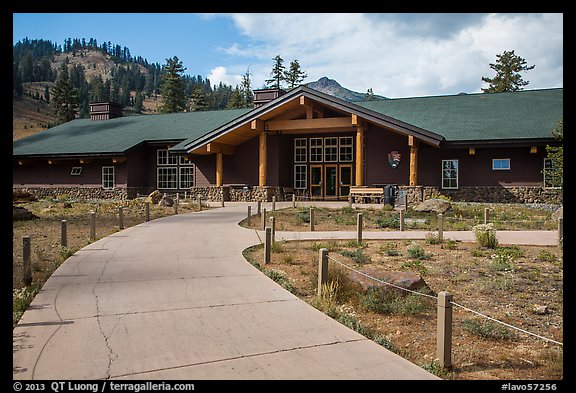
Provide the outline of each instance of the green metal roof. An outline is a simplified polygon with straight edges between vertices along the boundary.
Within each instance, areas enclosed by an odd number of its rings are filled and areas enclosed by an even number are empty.
[[[392,99],[354,103],[349,103],[318,92],[323,99],[340,103],[345,110],[371,116],[375,119],[395,119],[429,132],[448,142],[539,139],[552,137],[551,132],[563,115],[563,88],[556,89],[528,90],[510,93],[476,94]],[[152,115],[129,116],[108,120],[94,121],[87,119],[78,119],[13,142],[13,156],[36,156],[120,154],[145,141],[170,141],[179,142],[173,149],[178,150],[194,141],[207,139],[209,133],[219,129],[233,129],[238,121],[257,116],[268,106],[282,105],[283,101],[296,94],[310,92],[309,88],[301,87],[259,108],[245,108],[241,109]]]
[[[360,102],[356,104],[367,109],[383,114],[440,135],[448,142],[465,141],[551,138],[551,132],[563,115],[563,88],[556,89],[528,90],[507,93],[475,94],[394,99]]]
[[[81,155],[100,154],[120,154],[145,141],[176,141],[199,137],[214,129],[219,127],[251,110],[251,107],[242,109],[167,114],[130,116],[107,120],[93,121],[89,119],[77,119],[57,126],[37,134],[13,142],[13,156],[23,156]]]

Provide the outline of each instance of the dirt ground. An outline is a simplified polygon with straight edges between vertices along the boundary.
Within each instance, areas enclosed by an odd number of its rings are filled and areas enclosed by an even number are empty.
[[[413,271],[420,274],[434,294],[443,290],[452,293],[454,302],[530,332],[558,341],[563,342],[563,266],[561,250],[557,247],[542,247],[522,246],[502,249],[514,255],[513,262],[503,268],[491,258],[495,251],[478,249],[476,243],[429,244],[425,241],[367,241],[361,251],[370,261],[358,263],[340,253],[360,249],[354,241],[324,241],[278,242],[273,249],[271,263],[264,265],[262,245],[245,251],[246,259],[267,269],[277,270],[287,276],[295,294],[308,302],[313,302],[317,288],[318,250],[322,247],[329,248],[330,264],[338,266],[337,260],[351,267],[376,271]],[[562,347],[505,327],[490,328],[497,333],[504,329],[501,338],[482,338],[464,326],[471,320],[487,321],[456,306],[453,311],[453,369],[439,373],[442,378],[464,380],[515,379],[542,380],[563,379],[562,361],[563,357]],[[421,297],[422,310],[412,315],[386,314],[365,310],[359,297],[352,297],[343,305],[362,323],[386,337],[393,345],[398,354],[418,365],[431,367],[436,356],[436,300]],[[408,257],[407,248],[413,243],[419,244],[430,258],[420,260]],[[546,305],[549,313],[537,316],[533,310],[536,305]],[[399,255],[389,256],[387,250],[395,250]]]

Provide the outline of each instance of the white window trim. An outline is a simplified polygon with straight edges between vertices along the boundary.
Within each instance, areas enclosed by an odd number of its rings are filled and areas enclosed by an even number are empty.
[[[339,156],[339,150],[338,137],[324,137],[324,142],[323,140],[324,146],[324,152],[323,156],[324,162],[326,162],[333,163],[338,162]],[[335,149],[335,158],[332,160],[328,160],[327,157],[327,153],[328,149]],[[334,145],[328,145],[326,144],[326,140],[334,141],[335,139],[336,144]]]
[[[306,138],[295,138],[294,141],[294,163],[305,163],[307,162],[308,152],[308,139]],[[297,159],[298,155],[297,152],[300,150],[304,150],[305,159],[303,161]],[[304,141],[304,145],[302,146],[297,146],[297,141]]]
[[[179,165],[182,166],[192,166],[195,164],[191,161],[186,159],[185,156],[179,156]]]
[[[442,160],[441,169],[441,188],[444,189],[458,189],[459,187],[459,160],[457,159],[448,159],[446,160]],[[456,186],[454,187],[445,187],[444,184],[444,180],[449,178],[444,178],[444,162],[448,162],[446,161],[456,161]]]
[[[71,172],[71,176],[78,176],[82,175],[83,169],[83,167],[72,167]]]
[[[492,159],[492,170],[498,170],[496,171],[504,170],[506,171],[511,169],[511,162],[510,158],[501,158],[497,159]],[[506,168],[495,168],[494,165],[495,161],[508,161],[508,167]]]
[[[158,167],[157,170],[157,188],[160,189],[178,189],[178,184],[179,186],[178,179],[178,170],[176,166],[164,166],[162,167]],[[160,187],[160,171],[163,170],[168,170],[171,169],[175,169],[176,171],[176,178],[175,187]]]
[[[178,164],[178,161],[177,156],[170,154],[170,152],[166,149],[157,149],[157,165],[160,166],[173,166]],[[165,162],[163,163],[160,162],[160,154],[161,152],[165,152],[166,154],[165,158]],[[169,162],[172,158],[174,162]]]
[[[353,137],[349,136],[345,136],[347,137],[339,137],[338,157],[338,161],[341,162],[353,162],[354,158],[354,150],[353,145],[354,147]],[[342,148],[350,148],[351,150],[351,159],[349,160],[342,160]],[[348,140],[351,142],[349,143],[343,143],[342,140]]]
[[[113,166],[103,166],[102,169],[102,188],[106,190],[111,190],[115,188],[115,167]],[[111,169],[111,174],[112,186],[108,188],[105,184],[105,171],[109,169]],[[109,175],[110,175],[110,174],[106,174]]]
[[[324,149],[323,151],[324,145],[323,138],[319,137],[317,138],[309,138],[309,162],[314,163],[322,163],[324,158]],[[320,160],[313,160],[312,149],[320,149]],[[317,141],[321,141],[321,144],[319,145],[312,146],[312,140]]]
[[[308,180],[307,175],[307,169],[308,165],[304,164],[297,164],[295,165],[294,166],[294,188],[297,189],[306,189],[307,187]],[[296,167],[304,167],[304,187],[298,187],[297,184],[297,174]]]
[[[195,185],[195,168],[193,164],[191,165],[183,166],[179,167],[178,176],[178,180],[177,182],[179,189],[187,189],[190,187],[194,187]],[[192,185],[188,187],[184,187],[182,184],[184,176],[183,175],[183,170],[189,170],[187,169],[191,169],[191,176],[192,182],[191,180]]]

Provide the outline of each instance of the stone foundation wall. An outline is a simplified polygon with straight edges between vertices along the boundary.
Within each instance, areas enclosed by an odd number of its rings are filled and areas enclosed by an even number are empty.
[[[189,194],[192,199],[197,199],[200,195],[201,199],[212,201],[222,201],[223,197],[225,201],[258,201],[267,202],[272,201],[272,197],[275,196],[277,201],[284,201],[284,193],[282,187],[277,187],[267,186],[261,187],[257,186],[242,188],[227,186],[218,187],[214,186],[209,186],[207,187],[193,187],[190,189]]]
[[[118,188],[110,190],[106,190],[100,187],[31,187],[27,188],[23,187],[13,187],[13,191],[19,191],[28,193],[39,199],[56,198],[65,196],[74,199],[118,199],[123,200],[132,198],[136,196],[137,189]]]

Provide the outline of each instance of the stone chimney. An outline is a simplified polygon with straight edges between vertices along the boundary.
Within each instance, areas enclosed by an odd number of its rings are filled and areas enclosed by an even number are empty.
[[[264,89],[253,90],[254,96],[253,102],[254,104],[254,108],[260,107],[266,103],[275,99],[285,94],[287,92],[282,89],[274,88],[270,88]]]
[[[109,101],[105,102],[98,102],[90,103],[90,114],[91,120],[106,120],[115,118],[122,117],[123,113],[123,109],[121,105],[115,102]]]

